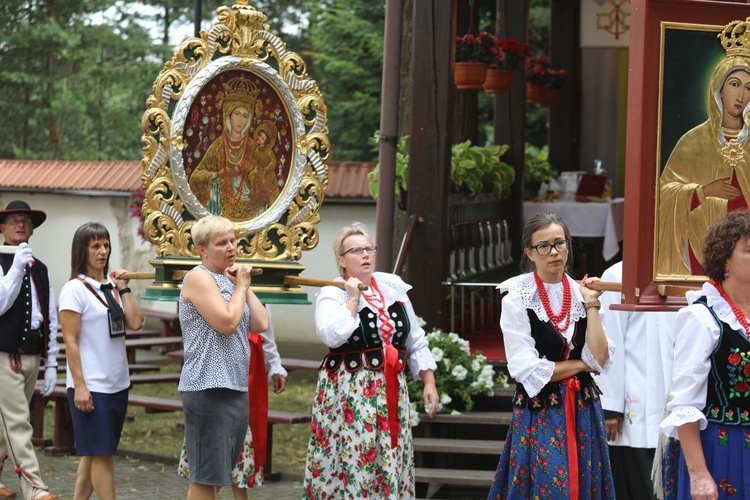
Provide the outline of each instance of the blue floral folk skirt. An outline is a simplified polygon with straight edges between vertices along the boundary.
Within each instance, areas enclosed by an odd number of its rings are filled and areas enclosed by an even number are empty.
[[[708,421],[706,428],[700,432],[703,451],[708,468],[717,486],[719,499],[736,498],[750,498],[750,426],[725,425]],[[683,453],[680,452],[680,464],[677,476],[677,490],[676,499],[691,499],[690,479]]]
[[[566,434],[566,424],[564,404],[545,407],[538,411],[530,411],[525,405],[515,407],[505,444],[489,494],[489,500],[508,499],[545,499],[556,500],[570,498],[570,483]],[[597,396],[591,398],[590,393],[576,392],[576,443],[578,450],[579,490],[581,499],[614,499],[615,495],[602,409]],[[567,387],[560,386],[560,399],[564,402]]]

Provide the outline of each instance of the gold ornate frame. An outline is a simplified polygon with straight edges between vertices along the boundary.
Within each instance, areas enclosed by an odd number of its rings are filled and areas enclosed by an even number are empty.
[[[187,116],[195,99],[215,79],[227,71],[244,72],[272,87],[283,105],[292,133],[288,173],[278,196],[262,213],[249,220],[234,221],[238,240],[237,256],[241,258],[271,260],[300,260],[302,250],[314,249],[319,239],[316,226],[328,179],[327,161],[330,151],[327,128],[327,110],[316,82],[307,76],[305,63],[299,55],[286,49],[286,44],[269,30],[266,16],[247,4],[247,0],[240,0],[232,8],[224,6],[217,9],[218,19],[208,32],[201,32],[200,38],[187,38],[157,76],[142,119],[144,152],[142,178],[146,194],[143,205],[144,231],[149,241],[156,245],[158,256],[196,257],[197,253],[190,236],[190,229],[195,221],[210,213],[192,192],[185,165],[186,143],[185,133]]]

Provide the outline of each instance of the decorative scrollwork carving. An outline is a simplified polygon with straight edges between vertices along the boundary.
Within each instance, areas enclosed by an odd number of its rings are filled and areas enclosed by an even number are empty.
[[[328,180],[326,162],[330,152],[327,127],[327,109],[316,83],[308,76],[304,59],[288,49],[284,41],[270,31],[266,16],[249,5],[246,0],[239,0],[235,6],[217,8],[218,17],[210,29],[199,37],[186,39],[165,65],[156,79],[142,119],[143,167],[142,179],[146,188],[146,197],[143,204],[144,232],[149,240],[156,245],[158,256],[198,256],[189,234],[192,224],[205,215],[220,213],[234,222],[238,241],[238,257],[269,260],[299,260],[303,251],[313,249],[318,242],[317,223]]]

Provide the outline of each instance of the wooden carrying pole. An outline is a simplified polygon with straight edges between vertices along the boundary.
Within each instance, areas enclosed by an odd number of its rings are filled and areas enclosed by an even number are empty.
[[[286,285],[300,285],[320,287],[327,286],[334,286],[342,289],[346,288],[344,282],[325,280],[312,278],[308,278],[296,276],[283,276],[283,283]],[[155,272],[129,272],[121,274],[121,278],[129,280],[136,279],[155,279]],[[172,278],[178,280],[183,278],[188,271],[182,270],[176,270],[172,272]],[[251,272],[251,275],[255,276],[263,274],[263,269],[254,267]],[[368,290],[367,285],[359,284],[359,290]]]
[[[127,272],[120,275],[121,278],[129,280],[137,279],[155,279],[155,271],[149,272]],[[180,280],[190,271],[184,270],[173,270],[172,273],[172,279]],[[255,276],[263,274],[263,269],[259,268],[253,268],[251,271],[251,276]]]
[[[302,285],[319,287],[328,286],[334,286],[343,289],[345,288],[345,283],[343,282],[301,277],[297,276],[284,276],[283,280],[286,285]],[[361,284],[357,287],[361,290],[367,290],[369,286]]]

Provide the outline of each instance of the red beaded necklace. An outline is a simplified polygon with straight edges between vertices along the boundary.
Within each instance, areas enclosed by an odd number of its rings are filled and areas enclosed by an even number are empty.
[[[535,271],[534,276],[538,293],[543,306],[552,324],[557,331],[561,333],[565,332],[570,324],[571,314],[571,292],[569,282],[564,274],[562,279],[563,291],[563,303],[559,314],[554,314],[550,302],[544,283]]]
[[[715,281],[711,281],[711,283],[717,290],[721,296],[730,306],[734,314],[741,325],[745,330],[745,335],[750,338],[750,323],[744,313],[731,299],[721,283]]]

